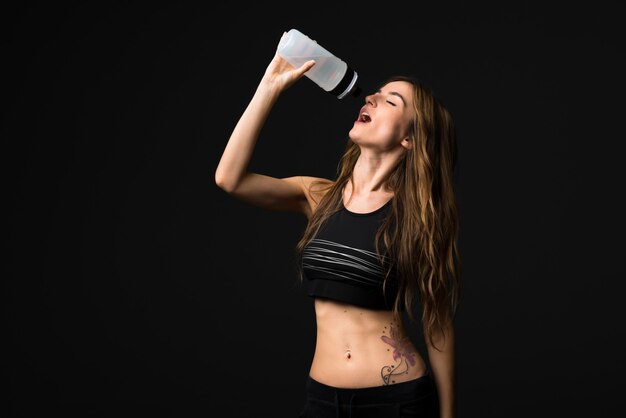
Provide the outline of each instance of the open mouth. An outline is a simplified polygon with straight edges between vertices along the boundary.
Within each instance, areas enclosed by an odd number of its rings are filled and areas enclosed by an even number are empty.
[[[371,122],[371,118],[369,114],[366,112],[361,112],[358,119],[359,122],[367,123]]]

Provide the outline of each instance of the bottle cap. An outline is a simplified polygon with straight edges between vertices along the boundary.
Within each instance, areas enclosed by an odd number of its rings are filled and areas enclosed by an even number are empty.
[[[348,67],[342,79],[339,83],[330,93],[336,95],[340,100],[348,94],[352,94],[354,90],[358,76],[357,72],[352,69],[353,68]]]

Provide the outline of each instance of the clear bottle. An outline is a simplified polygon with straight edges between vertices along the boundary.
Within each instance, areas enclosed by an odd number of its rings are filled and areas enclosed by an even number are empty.
[[[334,95],[340,99],[349,95],[357,98],[362,90],[357,84],[358,74],[342,60],[334,55],[301,32],[296,29],[291,29],[287,33],[280,41],[277,49],[277,53],[295,67],[298,67],[310,60],[315,60],[316,64],[304,74],[310,79],[326,91]]]

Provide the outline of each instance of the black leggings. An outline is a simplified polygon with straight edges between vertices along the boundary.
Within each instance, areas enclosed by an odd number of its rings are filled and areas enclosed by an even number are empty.
[[[382,386],[359,388],[337,388],[320,383],[309,376],[306,381],[306,403],[298,418],[338,418],[342,417],[357,418],[439,418],[439,401],[435,383],[429,371],[425,375],[409,381]]]

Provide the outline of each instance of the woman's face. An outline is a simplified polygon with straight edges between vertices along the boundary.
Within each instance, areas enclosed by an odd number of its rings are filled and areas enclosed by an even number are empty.
[[[364,105],[360,110],[358,117],[349,133],[350,139],[359,145],[377,149],[381,151],[386,151],[401,146],[407,148],[411,146],[408,140],[409,128],[413,119],[413,85],[404,81],[395,81],[387,84],[375,93],[367,96]]]

